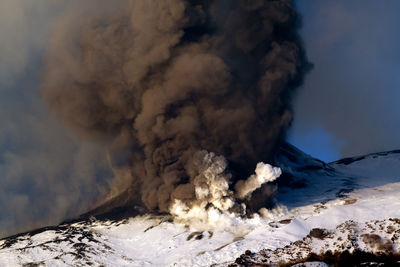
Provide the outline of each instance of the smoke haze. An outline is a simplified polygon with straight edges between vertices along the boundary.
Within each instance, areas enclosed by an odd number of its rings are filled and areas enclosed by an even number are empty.
[[[339,152],[333,160],[346,157],[396,149],[400,149],[400,141],[398,137],[400,130],[400,109],[398,103],[400,98],[399,61],[400,55],[398,47],[399,36],[398,32],[400,1],[389,1],[379,2],[371,0],[345,1],[347,0],[325,1],[304,0],[295,2],[304,18],[301,34],[304,39],[308,56],[315,66],[312,72],[307,76],[305,84],[295,101],[295,117],[292,132],[293,138],[312,132],[315,127],[318,131],[318,135],[313,137],[314,145],[321,129],[326,132],[328,137],[332,134],[331,147]],[[317,157],[326,154],[327,147],[320,147]],[[293,144],[301,147],[303,139]],[[312,147],[304,145],[305,152],[312,153],[306,149]]]
[[[64,219],[85,211],[101,197],[108,194],[108,181],[114,176],[108,169],[103,145],[98,143],[83,142],[53,118],[40,97],[39,86],[39,78],[42,66],[40,55],[43,51],[48,34],[48,27],[62,9],[63,1],[43,1],[4,0],[0,4],[0,33],[1,37],[0,48],[0,153],[0,237],[41,226],[57,223]]]

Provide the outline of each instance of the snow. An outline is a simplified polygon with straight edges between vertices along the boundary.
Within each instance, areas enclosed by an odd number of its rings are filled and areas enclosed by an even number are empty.
[[[353,162],[350,164],[341,164],[336,162],[329,164],[334,168],[340,170],[340,172],[356,177],[359,184],[365,187],[375,187],[384,184],[394,182],[400,180],[400,153],[392,153],[389,152],[385,153],[372,154],[364,157],[360,160]]]
[[[308,262],[306,263],[296,264],[291,267],[327,267],[329,266],[325,263],[321,262]]]
[[[96,266],[102,265],[109,266],[208,266],[215,264],[226,266],[247,250],[256,252],[268,249],[272,251],[289,245],[306,237],[313,228],[327,229],[335,233],[340,233],[340,225],[346,225],[348,231],[367,228],[367,223],[374,222],[382,227],[389,227],[389,218],[400,218],[400,154],[390,154],[383,155],[374,155],[346,164],[336,162],[329,165],[337,176],[327,178],[326,173],[322,170],[308,172],[308,181],[317,182],[304,188],[288,190],[279,196],[281,198],[285,196],[296,202],[287,209],[279,207],[274,211],[265,211],[264,217],[258,216],[248,219],[238,218],[240,229],[226,231],[222,230],[198,232],[193,232],[185,224],[175,223],[168,217],[142,216],[119,222],[105,221],[86,221],[60,226],[60,230],[52,229],[32,235],[22,235],[13,243],[7,243],[7,239],[0,240],[0,266],[18,266],[28,263],[38,263],[50,266],[61,266],[84,265],[89,262]],[[323,179],[328,182],[319,188],[325,191],[332,187],[336,189],[343,186],[344,177],[354,179],[355,190],[349,193],[338,195],[333,193],[323,202],[318,185],[323,185]],[[322,240],[314,239],[310,243],[317,250],[325,246],[333,246],[333,241],[327,245]],[[321,262],[313,262],[305,266],[328,266]],[[358,245],[361,248],[367,248],[360,238]],[[300,198],[304,192],[304,199]]]

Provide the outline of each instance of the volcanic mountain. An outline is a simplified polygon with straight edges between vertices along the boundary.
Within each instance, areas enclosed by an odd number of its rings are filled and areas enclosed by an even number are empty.
[[[400,224],[400,150],[391,151],[344,159],[330,163],[315,159],[289,144],[282,144],[273,163],[282,169],[282,175],[273,183],[277,188],[274,202],[255,215],[233,217],[234,225],[224,229],[198,229],[175,221],[173,216],[166,214],[149,214],[141,207],[130,205],[132,198],[127,191],[75,220],[0,239],[0,266],[81,266],[85,265],[102,266],[242,266],[299,266],[304,263],[308,266],[386,266],[399,266]]]

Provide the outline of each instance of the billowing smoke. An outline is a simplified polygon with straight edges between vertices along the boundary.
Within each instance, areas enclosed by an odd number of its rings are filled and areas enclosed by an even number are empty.
[[[148,210],[178,214],[182,210],[190,210],[196,206],[210,210],[209,203],[219,210],[235,209],[233,202],[240,198],[255,210],[266,202],[274,190],[272,186],[261,186],[279,176],[279,171],[263,164],[257,166],[256,174],[245,181],[236,182],[247,177],[255,170],[257,162],[269,162],[277,145],[292,119],[290,104],[295,90],[300,84],[308,66],[298,34],[299,19],[290,0],[164,0],[104,1],[98,0],[73,3],[56,24],[45,57],[42,86],[42,95],[55,114],[88,140],[100,141],[108,146],[108,158],[115,175],[115,192],[129,191],[131,202],[144,205]],[[257,189],[258,200],[250,201],[252,192]]]

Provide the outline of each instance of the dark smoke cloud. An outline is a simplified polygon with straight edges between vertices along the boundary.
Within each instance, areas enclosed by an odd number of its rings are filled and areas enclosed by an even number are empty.
[[[45,58],[45,68],[43,72],[42,95],[54,113],[88,140],[105,142],[108,147],[107,155],[118,181],[123,184],[130,183],[129,192],[150,210],[166,212],[174,199],[189,201],[195,198],[193,179],[198,175],[192,156],[199,150],[207,150],[226,157],[234,174],[239,178],[246,178],[254,169],[257,162],[270,160],[276,145],[292,120],[290,105],[291,98],[308,67],[297,31],[299,20],[290,0],[220,0],[216,1],[176,0],[129,0],[123,1],[91,1],[73,3],[54,26],[54,30]]]

